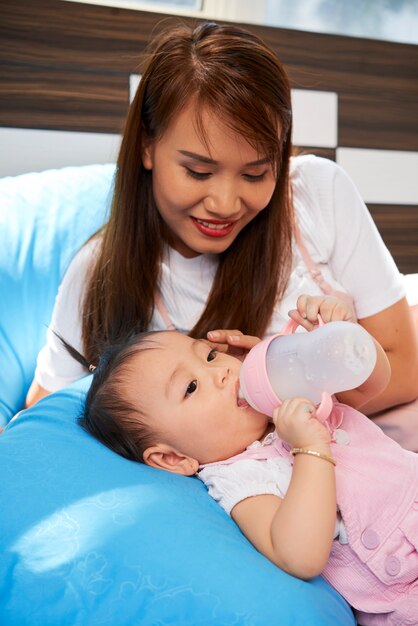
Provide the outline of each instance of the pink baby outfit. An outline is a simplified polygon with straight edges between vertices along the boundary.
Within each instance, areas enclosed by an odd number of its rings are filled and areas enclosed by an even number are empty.
[[[348,538],[347,545],[334,540],[329,560],[323,574],[324,578],[345,597],[355,610],[358,621],[363,626],[418,626],[418,455],[403,449],[395,442],[389,438],[368,418],[350,407],[335,402],[328,423],[333,436],[331,447],[336,463],[337,502]],[[262,462],[274,456],[284,457],[293,462],[288,446],[276,436],[268,438],[269,444],[256,447],[251,446],[247,451],[220,463],[227,465],[248,459],[256,459]],[[199,476],[205,481],[204,470]],[[253,495],[250,487],[247,496]]]

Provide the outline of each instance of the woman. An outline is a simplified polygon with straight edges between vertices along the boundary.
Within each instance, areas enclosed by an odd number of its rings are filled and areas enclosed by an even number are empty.
[[[280,330],[286,322],[288,310],[297,307],[296,317],[306,325],[317,318],[315,306],[307,310],[302,293],[321,298],[323,293],[344,292],[351,296],[359,322],[380,342],[390,361],[393,376],[385,391],[362,410],[370,413],[412,400],[417,396],[418,363],[417,344],[401,278],[355,188],[343,171],[330,161],[310,156],[291,158],[291,98],[289,80],[275,53],[254,35],[235,26],[204,23],[192,29],[182,25],[156,38],[135,98],[130,109],[117,165],[113,201],[109,223],[79,251],[66,273],[56,301],[51,327],[94,363],[108,343],[121,340],[133,331],[175,327],[195,337],[204,337],[210,330],[238,328],[247,335],[264,336]],[[81,377],[86,372],[68,356],[54,333],[50,329],[27,399],[27,405]],[[227,344],[228,331],[221,330],[211,337]]]

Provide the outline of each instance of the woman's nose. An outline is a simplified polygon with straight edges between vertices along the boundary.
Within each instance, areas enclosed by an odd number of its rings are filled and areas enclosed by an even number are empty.
[[[204,200],[204,204],[206,211],[220,219],[226,219],[233,218],[239,214],[241,210],[241,200],[237,189],[232,184],[228,184],[220,184],[209,193]]]

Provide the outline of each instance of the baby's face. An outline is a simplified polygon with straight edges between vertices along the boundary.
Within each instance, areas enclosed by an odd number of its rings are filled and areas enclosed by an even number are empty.
[[[137,354],[133,361],[128,392],[129,398],[135,405],[140,398],[141,413],[145,414],[156,431],[162,434],[161,442],[170,445],[179,452],[198,460],[200,464],[225,459],[243,450],[249,444],[263,436],[268,424],[268,418],[251,408],[247,403],[238,400],[239,375],[241,362],[236,358],[214,350],[206,341],[194,339],[176,332],[163,332],[152,337],[153,348]]]

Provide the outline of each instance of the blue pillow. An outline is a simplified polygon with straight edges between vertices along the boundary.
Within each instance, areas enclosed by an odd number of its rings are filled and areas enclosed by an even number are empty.
[[[12,420],[0,438],[0,623],[4,626],[62,626],[111,624],[119,626],[194,625],[240,625],[351,626],[355,624],[349,605],[321,578],[305,583],[282,572],[261,555],[249,544],[232,521],[209,496],[200,481],[159,471],[121,458],[86,434],[76,423],[91,377],[87,377],[64,390],[51,395]],[[72,255],[84,241],[105,219],[114,166],[84,166],[0,180],[0,221],[2,232],[0,255],[1,300],[0,307],[0,408],[5,422],[20,408],[32,377],[37,351],[42,345],[58,285]]]
[[[0,261],[0,426],[8,421],[23,405],[26,393],[32,380],[37,354],[45,342],[46,333],[58,287],[68,263],[85,240],[103,224],[109,203],[115,165],[95,165],[82,167],[72,167],[0,179],[0,229],[1,234]]]
[[[0,621],[3,626],[64,626],[105,624],[153,626],[157,624],[220,625],[242,624],[263,626],[270,624],[341,626],[353,624],[351,612],[344,601],[320,577],[308,583],[286,575],[252,548],[232,521],[208,495],[201,481],[149,468],[121,458],[83,432],[76,422],[89,381],[89,376],[63,391],[55,393],[13,420],[0,440],[0,461],[2,514],[0,581],[3,586]]]

